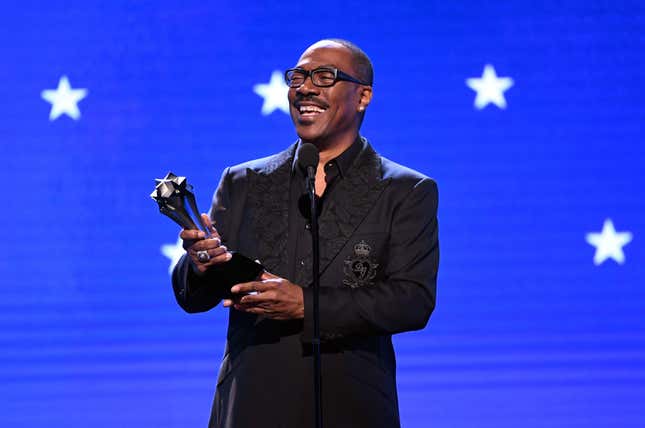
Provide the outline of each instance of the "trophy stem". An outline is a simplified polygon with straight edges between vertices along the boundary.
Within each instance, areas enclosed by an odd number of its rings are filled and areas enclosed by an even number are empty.
[[[199,220],[199,223],[207,238],[210,238],[211,234],[209,229],[205,222],[201,216],[197,206],[194,194],[189,193],[185,195],[190,207],[193,212],[194,216]]]

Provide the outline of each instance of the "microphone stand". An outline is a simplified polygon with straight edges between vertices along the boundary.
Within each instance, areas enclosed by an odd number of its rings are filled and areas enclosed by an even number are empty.
[[[315,428],[322,428],[321,387],[321,356],[320,325],[319,302],[319,290],[320,286],[319,273],[319,245],[318,218],[315,187],[315,168],[311,166],[307,166],[307,191],[310,197],[310,210],[311,216],[310,221],[312,241],[313,259],[312,264],[313,286],[313,334],[314,376],[315,424]]]

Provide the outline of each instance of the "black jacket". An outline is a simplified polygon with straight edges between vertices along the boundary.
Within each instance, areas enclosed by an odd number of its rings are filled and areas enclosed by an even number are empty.
[[[326,427],[399,427],[399,421],[392,334],[424,328],[435,306],[436,282],[439,258],[436,183],[426,176],[381,157],[362,139],[362,149],[352,166],[325,203],[327,208],[319,220],[321,243],[321,285],[320,300],[322,351],[323,422]],[[302,255],[304,266],[291,281],[304,287],[305,321],[275,321],[234,310],[230,310],[226,351],[221,366],[209,427],[267,427],[302,428],[313,426],[311,337],[312,333],[311,254]],[[214,197],[211,215],[226,246],[262,263],[272,273],[286,278],[290,174],[296,145],[280,153],[226,169]],[[173,274],[173,286],[178,303],[188,312],[206,311],[218,304],[222,297],[216,272],[199,277],[193,274],[186,255],[177,265]]]

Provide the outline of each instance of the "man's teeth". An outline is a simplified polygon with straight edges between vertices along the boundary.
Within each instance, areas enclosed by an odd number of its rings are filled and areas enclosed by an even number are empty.
[[[307,105],[309,106],[301,106],[300,105],[299,110],[301,114],[306,113],[321,113],[325,110],[321,108],[316,106],[311,106]]]

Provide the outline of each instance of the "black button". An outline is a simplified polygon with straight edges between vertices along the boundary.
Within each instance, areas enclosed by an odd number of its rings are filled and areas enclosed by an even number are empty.
[[[306,223],[305,228],[305,229],[309,230],[311,229],[311,225],[310,223]]]

